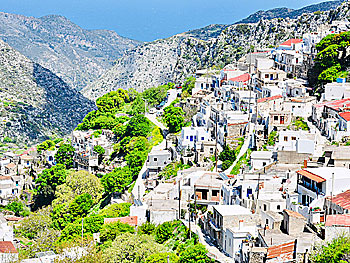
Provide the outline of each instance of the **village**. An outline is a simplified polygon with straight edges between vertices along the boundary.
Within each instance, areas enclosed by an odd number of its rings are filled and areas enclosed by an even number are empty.
[[[318,32],[304,34],[301,38],[293,38],[281,43],[278,47],[250,52],[235,64],[226,65],[223,69],[201,69],[194,72],[195,82],[191,97],[181,99],[181,86],[168,91],[167,101],[145,113],[145,117],[161,129],[164,139],[149,152],[147,158],[131,191],[112,195],[111,203],[131,203],[130,216],[114,219],[137,226],[149,221],[157,225],[169,221],[180,220],[193,232],[199,236],[199,242],[206,246],[211,258],[219,262],[308,262],[309,253],[316,244],[329,241],[344,233],[350,233],[350,85],[345,78],[339,78],[334,82],[326,84],[320,96],[310,95],[312,90],[307,80],[307,72],[317,55],[316,44],[329,34],[335,34],[350,30],[350,22],[334,21],[331,25],[320,27]],[[40,152],[35,146],[18,155],[10,151],[0,158],[0,203],[3,207],[16,198],[27,200],[27,207],[31,206],[31,190],[35,188],[37,175],[56,164],[57,145]],[[73,166],[75,170],[84,170],[94,174],[112,172],[117,163],[107,164],[100,161],[101,156],[93,150],[98,145],[105,149],[102,158],[108,159],[113,152],[114,136],[113,131],[104,129],[99,136],[94,136],[94,131],[74,130],[68,139],[74,149]],[[0,258],[16,255],[13,226],[22,219],[11,213],[0,214]],[[191,115],[191,126],[183,127],[179,133],[170,133],[162,120],[162,110],[176,100],[175,105]],[[219,154],[226,151],[228,146],[234,153],[234,158],[223,160]]]

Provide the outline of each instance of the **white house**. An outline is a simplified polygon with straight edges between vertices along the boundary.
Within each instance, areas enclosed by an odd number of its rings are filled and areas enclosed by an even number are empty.
[[[273,152],[267,151],[253,151],[251,154],[250,159],[251,157],[251,162],[252,168],[257,170],[261,169],[266,166],[272,163],[273,163],[274,159],[273,158]]]
[[[348,98],[350,98],[350,83],[340,82],[342,83],[334,82],[332,83],[327,83],[324,88],[325,90],[325,92],[323,94],[323,100],[329,101],[332,100],[338,100]]]
[[[182,148],[190,148],[190,149],[194,148],[196,143],[199,142],[209,141],[210,136],[209,132],[203,127],[183,127],[181,133],[179,140],[179,146]]]
[[[306,153],[313,154],[315,150],[315,133],[311,133],[307,131],[300,130],[296,131],[290,130],[281,130],[279,133],[279,140],[276,146],[277,146],[277,150],[282,151],[295,151],[299,153]]]
[[[7,224],[7,220],[5,218],[1,213],[0,215],[0,241],[10,241],[12,242],[14,237],[13,228]]]

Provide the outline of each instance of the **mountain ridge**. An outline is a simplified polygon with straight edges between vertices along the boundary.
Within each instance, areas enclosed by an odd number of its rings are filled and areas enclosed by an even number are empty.
[[[32,60],[44,66],[60,77],[69,85],[79,90],[96,79],[112,66],[117,59],[123,56],[126,50],[131,49],[142,43],[138,41],[122,37],[113,31],[100,29],[96,30],[90,30],[84,29],[74,23],[64,16],[58,15],[51,15],[43,16],[38,18],[0,12],[0,38],[17,50]]]
[[[285,18],[287,19],[277,18],[266,20],[261,20],[257,23],[239,24],[234,24],[229,26],[222,30],[218,37],[200,36],[195,37],[185,32],[166,39],[158,40],[139,46],[132,50],[127,51],[125,55],[117,61],[115,66],[102,75],[99,79],[92,83],[82,90],[83,94],[90,99],[94,99],[112,90],[119,88],[134,88],[140,91],[150,87],[166,83],[170,81],[177,83],[181,83],[185,77],[191,74],[197,69],[215,66],[223,66],[235,62],[246,53],[251,44],[258,48],[266,48],[270,46],[275,46],[289,38],[301,37],[303,33],[305,33],[317,30],[319,25],[328,23],[337,18],[337,14],[345,10],[348,11],[348,6],[344,4],[332,11],[332,10],[316,13],[306,13],[296,19]],[[341,10],[343,5],[345,9]]]

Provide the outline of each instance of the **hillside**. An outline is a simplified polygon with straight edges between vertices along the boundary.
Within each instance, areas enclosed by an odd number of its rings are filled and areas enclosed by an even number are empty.
[[[139,46],[133,50],[129,51],[120,59],[115,63],[117,64],[95,82],[88,86],[82,91],[84,95],[90,98],[95,99],[105,93],[118,88],[128,88],[132,87],[140,90],[171,81],[179,82],[183,81],[186,76],[193,73],[196,69],[201,68],[209,67],[214,65],[221,66],[231,63],[243,56],[251,45],[260,48],[265,48],[271,46],[275,46],[284,41],[290,38],[300,37],[304,33],[317,30],[319,25],[326,24],[333,20],[340,19],[347,17],[349,12],[348,5],[344,4],[335,10],[319,13],[311,13],[305,14],[295,19],[285,19],[277,18],[269,20],[262,20],[258,23],[252,24],[239,24],[228,26],[215,38],[211,38],[208,40],[202,40],[184,33],[165,39],[159,40]]]
[[[73,130],[76,126],[88,112],[94,109],[94,104],[64,82],[49,70],[36,63],[33,62],[4,42],[0,40],[0,132],[2,140],[6,137],[10,140],[18,144],[29,144],[43,140],[53,135],[64,135]]]
[[[40,64],[49,69],[60,77],[69,85],[79,90],[87,84],[95,80],[108,69],[112,67],[114,62],[124,54],[126,50],[131,49],[140,44],[140,42],[125,38],[112,31],[104,30],[87,30],[83,29],[62,16],[53,15],[37,18],[5,13],[0,13],[0,38],[17,50],[35,62]]]
[[[329,1],[307,6],[296,10],[287,8],[277,8],[265,11],[261,10],[236,23],[236,24],[249,23],[256,23],[263,19],[283,18],[287,18],[295,19],[299,16],[305,13],[311,13],[319,11],[327,11],[331,9],[337,8],[342,2],[345,2],[342,0],[338,0],[334,1]]]

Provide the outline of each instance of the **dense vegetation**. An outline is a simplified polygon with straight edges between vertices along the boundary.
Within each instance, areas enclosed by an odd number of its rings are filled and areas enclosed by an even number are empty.
[[[323,262],[332,263],[345,263],[350,261],[350,238],[347,236],[341,236],[324,245],[322,245],[318,247],[313,251],[313,255],[311,258],[311,262],[316,263],[325,263]]]
[[[221,162],[222,160],[222,170],[226,170],[227,169],[233,164],[236,159],[236,155],[234,150],[233,150],[227,145],[225,145],[222,152],[220,153],[218,157]]]
[[[344,32],[339,34],[332,34],[328,35],[319,42],[316,46],[318,52],[313,69],[309,73],[309,79],[311,86],[316,85],[320,86],[325,83],[332,82],[341,77],[347,77],[348,73],[348,69],[350,65],[350,56],[349,52],[350,40],[350,32]]]

